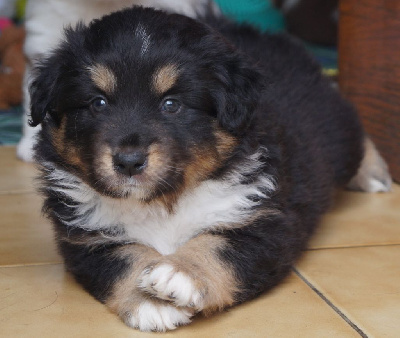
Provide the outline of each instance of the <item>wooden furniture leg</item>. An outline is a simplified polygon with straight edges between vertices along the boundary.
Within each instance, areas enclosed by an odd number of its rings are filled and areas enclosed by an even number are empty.
[[[340,0],[339,42],[339,84],[345,95],[355,104],[358,109],[367,131],[388,163],[394,179],[400,183],[400,0]]]

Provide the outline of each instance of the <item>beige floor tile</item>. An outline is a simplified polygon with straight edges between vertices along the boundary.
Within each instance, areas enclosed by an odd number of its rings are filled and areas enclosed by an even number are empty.
[[[144,334],[128,328],[114,315],[109,312],[106,307],[96,301],[72,280],[71,276],[63,271],[63,265],[47,265],[6,268],[0,268],[0,319],[1,327],[0,336],[12,337],[157,337],[161,336],[156,334]],[[304,283],[297,276],[292,275],[274,291],[255,300],[210,318],[196,318],[192,324],[162,336],[167,337],[245,337],[358,337],[357,333],[329,307]]]
[[[311,251],[307,252],[298,265],[298,271],[320,291],[349,318],[370,337],[400,337],[400,245],[392,246],[368,247]]]
[[[16,148],[9,146],[0,146],[0,194],[4,193],[15,192],[19,192],[34,191],[32,179],[36,173],[36,169],[32,163],[25,163],[21,161],[16,158]]]
[[[394,185],[392,192],[384,194],[372,194],[352,192],[342,192],[338,194],[335,205],[332,210],[324,218],[315,235],[310,242],[309,247],[314,249],[319,248],[326,248],[377,245],[400,244],[400,185]]]
[[[41,210],[42,198],[33,193],[22,194],[0,195],[0,266],[9,265],[13,265],[36,264],[60,262],[61,260],[56,252],[54,238],[52,228],[48,220],[41,216]]]

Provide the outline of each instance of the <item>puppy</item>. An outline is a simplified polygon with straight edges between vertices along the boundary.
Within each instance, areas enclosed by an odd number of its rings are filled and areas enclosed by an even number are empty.
[[[39,128],[28,128],[28,117],[30,106],[28,89],[33,67],[36,62],[46,56],[49,51],[56,46],[63,36],[63,28],[67,25],[74,24],[79,21],[89,22],[91,20],[120,9],[134,5],[141,5],[150,6],[183,14],[193,17],[200,15],[204,15],[205,11],[211,9],[215,14],[219,11],[213,4],[209,4],[211,0],[97,0],[29,0],[27,3],[26,12],[25,27],[27,32],[24,49],[27,60],[23,89],[24,97],[23,103],[24,111],[23,136],[17,148],[17,156],[24,161],[32,161],[34,140]]]
[[[149,8],[134,7],[66,31],[65,41],[37,69],[31,88],[31,126],[42,125],[36,148],[36,159],[41,169],[41,191],[45,196],[44,211],[53,222],[59,247],[67,268],[90,293],[122,318],[127,325],[145,331],[165,331],[190,323],[192,315],[199,312],[207,315],[253,298],[276,285],[288,274],[320,219],[329,206],[334,189],[344,185],[355,175],[363,158],[364,133],[355,111],[320,73],[320,69],[299,44],[284,36],[262,35],[251,29],[213,18],[204,19],[207,24],[176,14],[169,14]]]

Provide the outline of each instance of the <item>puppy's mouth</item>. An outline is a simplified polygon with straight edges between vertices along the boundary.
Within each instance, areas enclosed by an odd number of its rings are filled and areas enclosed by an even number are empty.
[[[103,195],[115,198],[122,198],[135,197],[139,200],[148,200],[154,193],[157,183],[150,177],[144,173],[138,175],[130,176],[123,175],[117,172],[115,172],[110,175],[96,175],[92,187]]]
[[[93,187],[102,194],[117,198],[123,198],[133,196],[143,200],[147,200],[156,193],[161,181],[165,181],[169,180],[165,176],[166,159],[162,156],[155,156],[156,152],[131,152],[116,152],[105,146],[98,154],[97,159],[94,163],[94,182]]]
[[[147,189],[151,188],[154,184],[152,179],[144,172],[140,174],[132,175],[130,176],[122,175],[117,172],[115,175],[116,175],[118,182],[117,187],[116,185],[117,190],[118,188],[123,190],[129,188],[135,189],[136,188]]]

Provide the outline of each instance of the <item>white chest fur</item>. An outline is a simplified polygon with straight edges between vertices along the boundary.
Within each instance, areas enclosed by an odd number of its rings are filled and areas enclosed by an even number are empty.
[[[73,215],[68,219],[61,219],[67,227],[78,227],[88,230],[106,230],[116,228],[123,230],[127,241],[138,242],[152,247],[164,255],[171,254],[181,245],[203,231],[216,229],[240,227],[248,218],[252,208],[258,204],[257,199],[248,197],[268,198],[268,193],[275,189],[273,181],[270,177],[263,175],[258,176],[251,184],[244,184],[240,183],[243,172],[255,171],[260,165],[255,156],[246,163],[251,165],[241,166],[241,172],[236,172],[223,180],[206,180],[194,189],[183,194],[175,206],[173,212],[169,213],[161,203],[153,203],[145,204],[134,198],[122,199],[113,199],[101,195],[84,183],[67,173],[57,169],[52,172],[51,176],[57,176],[58,181],[62,176],[63,188],[56,187],[52,189],[69,196],[79,204],[73,207]]]

